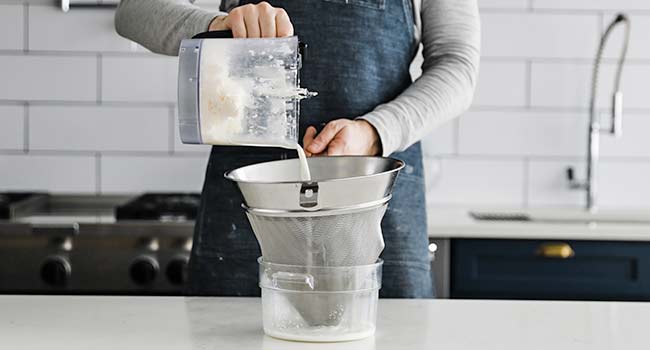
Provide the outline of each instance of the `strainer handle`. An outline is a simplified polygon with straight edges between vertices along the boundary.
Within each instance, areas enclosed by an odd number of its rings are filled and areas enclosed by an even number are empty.
[[[301,207],[306,208],[310,208],[315,209],[318,204],[318,197],[319,187],[318,183],[314,182],[307,182],[302,184],[300,191],[299,203]]]

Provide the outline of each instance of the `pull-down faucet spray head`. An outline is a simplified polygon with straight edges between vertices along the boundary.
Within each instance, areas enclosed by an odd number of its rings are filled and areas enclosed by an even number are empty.
[[[606,29],[601,38],[594,64],[591,86],[591,91],[589,111],[589,122],[586,177],[586,181],[582,182],[576,180],[573,168],[567,168],[566,174],[570,188],[586,190],[586,209],[590,211],[595,211],[596,207],[596,170],[599,153],[599,133],[606,132],[617,137],[622,136],[622,106],[623,96],[620,90],[620,83],[623,69],[629,44],[630,28],[630,20],[625,14],[619,13]],[[599,119],[597,116],[597,92],[599,73],[603,52],[609,36],[615,27],[621,23],[625,25],[624,34],[624,40],[617,67],[614,84],[614,91],[612,95],[611,118],[611,125],[609,129],[604,129],[600,127]]]

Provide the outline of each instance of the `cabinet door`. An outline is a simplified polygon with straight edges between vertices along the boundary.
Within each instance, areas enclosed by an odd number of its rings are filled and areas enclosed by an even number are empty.
[[[650,242],[571,241],[472,239],[454,239],[451,245],[451,298],[534,299],[597,300],[650,300]]]

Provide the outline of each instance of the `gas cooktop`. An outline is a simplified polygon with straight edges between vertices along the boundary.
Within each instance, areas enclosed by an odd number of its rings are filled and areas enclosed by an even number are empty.
[[[11,224],[36,224],[43,227],[49,224],[55,225],[70,224],[111,224],[123,221],[136,222],[146,221],[150,224],[171,222],[192,224],[197,214],[201,195],[197,193],[148,193],[136,196],[118,195],[62,195],[42,193],[12,192],[0,193],[0,233],[4,230],[1,228]]]
[[[187,266],[192,245],[193,228],[200,200],[199,193],[149,193],[141,195],[65,195],[42,193],[0,193],[0,293],[77,294],[181,295],[187,278]]]
[[[145,194],[135,198],[122,205],[117,206],[115,216],[117,220],[142,220],[179,221],[194,220],[196,217],[200,200],[200,194],[184,193],[154,193],[150,194]]]

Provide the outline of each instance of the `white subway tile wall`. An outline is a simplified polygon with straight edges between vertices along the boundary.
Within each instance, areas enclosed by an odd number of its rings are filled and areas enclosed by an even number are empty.
[[[600,184],[598,201],[605,207],[627,207],[631,208],[646,207],[650,207],[650,185],[648,179],[650,179],[650,161],[635,161],[618,160],[614,161],[602,162],[600,170],[600,176],[604,179],[612,179],[609,181],[602,181]]]
[[[531,72],[531,91],[533,107],[551,107],[588,108],[589,103],[592,68],[592,63],[578,63],[556,62],[551,63],[533,62]],[[647,91],[650,80],[650,64],[633,62],[626,65],[621,86],[624,96],[624,104],[625,108],[650,109],[650,101]],[[616,66],[613,62],[602,65],[598,88],[598,105],[602,107],[610,106]]]
[[[650,111],[643,114],[626,113],[623,126],[624,132],[622,138],[605,137],[601,138],[601,155],[608,158],[623,157],[634,157],[650,159],[650,139],[649,135],[650,129]]]
[[[96,191],[96,160],[94,155],[73,155],[59,154],[55,155],[37,154],[2,154],[0,158],[0,187],[4,190],[23,190],[82,193],[92,192]]]
[[[525,162],[518,160],[506,160],[471,158],[463,159],[426,157],[425,161],[427,178],[427,203],[431,205],[449,204],[454,205],[497,205],[514,206],[523,205],[524,189]]]
[[[430,133],[422,139],[423,156],[452,155],[457,153],[458,120],[454,120],[441,126],[441,127]]]
[[[609,10],[613,11],[618,10],[634,11],[635,10],[650,10],[650,2],[643,0],[572,0],[530,0],[534,9],[550,9],[554,10],[558,9],[575,10],[592,10],[596,11]]]
[[[598,177],[609,181],[599,181],[596,201],[602,208],[641,208],[650,206],[650,187],[647,182],[650,177],[650,161],[642,161],[616,160],[605,159],[600,162]],[[564,177],[567,167],[572,166],[577,172],[577,176],[584,178],[584,161],[580,159],[567,159],[560,160],[538,160],[530,162],[528,170],[530,175],[528,186],[528,205],[533,207],[550,206],[572,206],[579,205],[584,202],[584,193],[575,191],[568,188]]]
[[[483,30],[482,35],[482,56],[487,57],[517,57],[521,58],[536,57],[591,57],[596,48],[600,17],[586,14],[555,14],[524,12],[502,13],[494,13],[490,12],[482,15]]]
[[[646,35],[650,30],[650,1],[641,0],[478,0],[482,13],[483,60],[475,100],[469,112],[429,134],[423,141],[430,205],[582,206],[583,194],[568,189],[565,179],[566,166],[575,165],[579,176],[583,176],[591,63],[601,31],[619,9],[628,12],[633,22],[629,61],[623,76],[625,115],[623,138],[602,137],[602,159],[599,176],[601,206],[610,207],[650,206],[650,143],[647,132],[650,128],[650,43]],[[112,193],[152,191],[200,191],[210,147],[180,144],[176,119],[176,58],[154,55],[116,34],[112,25],[113,8],[75,8],[65,14],[51,0],[0,0],[0,186],[0,190],[48,190],[58,192]],[[613,74],[622,34],[620,30],[613,34],[603,70],[598,98],[603,125],[607,125]],[[197,3],[214,10],[218,1],[202,0]],[[411,70],[414,77],[419,76],[421,60],[416,60]]]
[[[23,12],[24,8],[23,6],[9,5],[4,5],[0,4],[0,50],[23,50],[24,25]]]
[[[24,138],[25,130],[24,126],[25,122],[25,107],[18,105],[14,106],[0,106],[0,149],[13,150],[23,150],[24,146]]]
[[[43,101],[95,101],[97,97],[97,58],[93,56],[59,56],[12,54],[6,55],[0,55],[0,76],[2,80],[0,84],[0,100]]]
[[[567,158],[554,160],[535,159],[530,161],[527,168],[528,173],[527,196],[527,203],[529,207],[558,206],[576,206],[583,203],[585,195],[583,191],[576,191],[569,188],[566,179],[566,174],[567,168],[572,167],[575,172],[575,176],[580,179],[585,179],[585,162],[580,158]]]
[[[522,111],[472,111],[465,114],[460,118],[459,153],[465,155],[491,155],[496,156],[503,155],[524,157],[529,156],[581,156],[586,150],[587,138],[586,126],[586,118],[582,118],[583,114],[557,113]]]
[[[151,56],[151,57],[120,57],[105,56],[102,58],[101,83],[102,100],[107,101],[132,102],[166,102],[172,104],[177,101],[177,77],[178,71],[176,58]]]
[[[531,0],[481,0],[480,3],[481,8],[486,9],[492,8],[509,9],[524,9],[530,7]]]
[[[197,192],[201,191],[205,171],[207,163],[204,156],[159,156],[102,156],[100,176],[100,187],[103,193],[129,193],[143,191],[170,192],[170,190],[188,192]]]
[[[527,62],[523,61],[507,61],[503,62],[487,61],[484,59],[481,63],[479,77],[473,102],[474,106],[515,107],[525,107],[528,103],[528,98],[527,94],[528,88],[526,85],[527,79]]]
[[[95,151],[160,151],[165,152],[169,150],[170,117],[167,108],[163,107],[70,106],[34,106],[29,108],[29,149],[38,150]],[[95,130],[101,132],[88,132]]]
[[[130,41],[120,37],[114,33],[113,11],[99,11],[81,8],[76,8],[61,16],[61,9],[55,6],[32,6],[29,12],[30,18],[35,19],[29,21],[29,50],[40,51],[89,51],[93,52],[104,51],[129,51],[131,47]]]

